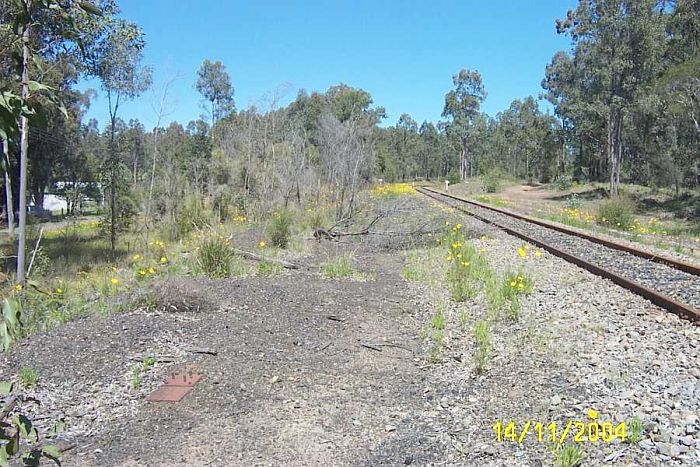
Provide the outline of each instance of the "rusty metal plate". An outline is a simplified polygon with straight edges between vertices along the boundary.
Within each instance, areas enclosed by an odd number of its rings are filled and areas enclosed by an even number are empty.
[[[152,402],[178,402],[193,389],[191,386],[175,386],[163,385],[148,396],[147,401]]]

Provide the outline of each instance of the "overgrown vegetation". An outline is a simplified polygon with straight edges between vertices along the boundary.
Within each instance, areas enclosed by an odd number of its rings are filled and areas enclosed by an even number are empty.
[[[268,229],[268,234],[271,241],[274,246],[284,249],[288,246],[291,234],[291,230],[293,223],[293,216],[291,212],[287,210],[283,210],[273,214]]]
[[[11,410],[17,401],[33,401],[33,399],[25,398],[11,382],[0,382],[0,396],[9,396],[6,403],[13,405],[8,407],[7,405],[2,408],[3,417],[0,421],[0,465],[9,467],[10,462],[18,462],[24,466],[32,466],[39,465],[44,461],[51,461],[60,466],[61,453],[56,445],[45,442],[45,440],[50,440],[65,429],[65,424],[61,421],[57,421],[52,428],[42,435],[44,439],[40,439],[40,434],[29,417],[21,411]]]
[[[627,230],[632,224],[636,209],[634,202],[630,198],[623,197],[604,201],[599,205],[597,215],[597,220],[600,224],[620,229]]]
[[[213,235],[203,238],[196,252],[196,258],[198,269],[204,274],[210,278],[225,278],[233,275],[233,263],[236,258],[233,251],[230,246],[228,240],[218,235]]]

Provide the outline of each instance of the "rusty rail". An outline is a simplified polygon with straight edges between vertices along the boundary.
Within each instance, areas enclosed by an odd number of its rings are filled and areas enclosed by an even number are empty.
[[[626,278],[540,240],[531,237],[517,230],[502,225],[492,220],[460,207],[455,208],[471,216],[496,227],[511,235],[538,246],[553,254],[586,270],[601,277],[608,279],[659,306],[697,325],[700,324],[700,310],[679,302],[664,294],[649,288],[635,281]],[[538,225],[593,241],[587,235],[524,216],[495,208],[432,189],[425,187],[421,187],[416,189],[425,195],[444,202],[435,195],[444,196],[468,204],[473,205],[513,217],[528,222],[534,221]],[[617,243],[591,236],[601,241],[597,242],[614,249],[618,245],[625,247],[619,249],[634,254],[636,252],[673,262],[673,260],[648,254]],[[679,263],[694,269],[696,275],[700,275],[700,268],[684,263]],[[663,261],[655,261],[671,267],[675,267]],[[602,241],[610,243],[615,246],[606,245]],[[688,272],[693,272],[680,268],[676,268]],[[640,254],[643,258],[652,259]],[[628,251],[629,248],[636,251]]]

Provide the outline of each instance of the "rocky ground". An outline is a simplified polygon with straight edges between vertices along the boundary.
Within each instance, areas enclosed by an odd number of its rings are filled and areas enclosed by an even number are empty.
[[[39,383],[27,392],[41,403],[26,405],[40,429],[57,419],[65,419],[68,428],[61,436],[65,466],[243,465],[554,465],[553,447],[528,435],[522,444],[496,441],[492,426],[496,421],[587,422],[589,408],[598,411],[598,420],[620,422],[639,416],[646,427],[641,443],[583,443],[584,465],[700,465],[700,330],[628,292],[549,255],[518,257],[519,241],[451,213],[416,195],[383,203],[384,217],[373,228],[377,235],[340,238],[341,242],[306,240],[303,254],[293,257],[303,267],[271,276],[249,276],[229,279],[173,278],[152,285],[150,307],[126,313],[82,318],[46,333],[29,337],[0,359],[0,380],[14,377],[23,365],[38,369]],[[444,254],[434,241],[446,220],[463,223],[476,247],[484,249],[493,268],[498,272],[517,266],[534,278],[534,292],[523,299],[519,322],[498,318],[492,322],[493,355],[484,374],[474,372],[473,322],[488,315],[483,295],[461,304],[449,302],[438,263],[427,260]],[[205,377],[180,403],[148,403],[144,399],[173,370],[193,370]],[[428,360],[424,330],[439,303],[448,303],[445,343],[438,359]],[[359,274],[352,278],[326,279],[321,264],[340,254],[350,255]],[[409,255],[423,255],[432,281],[410,282],[400,275]],[[146,356],[154,356],[158,363],[142,374],[137,388],[133,383],[133,368]],[[344,230],[356,231],[375,217],[369,212]],[[215,351],[216,356],[192,351],[202,348]]]

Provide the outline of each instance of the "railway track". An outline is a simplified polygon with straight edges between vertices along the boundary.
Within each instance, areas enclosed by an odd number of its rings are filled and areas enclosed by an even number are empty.
[[[595,274],[605,278],[696,324],[700,324],[700,268],[691,264],[652,254],[595,236],[582,233],[560,226],[489,206],[426,187],[420,187],[417,191],[436,200],[449,205],[467,214],[548,251]]]

